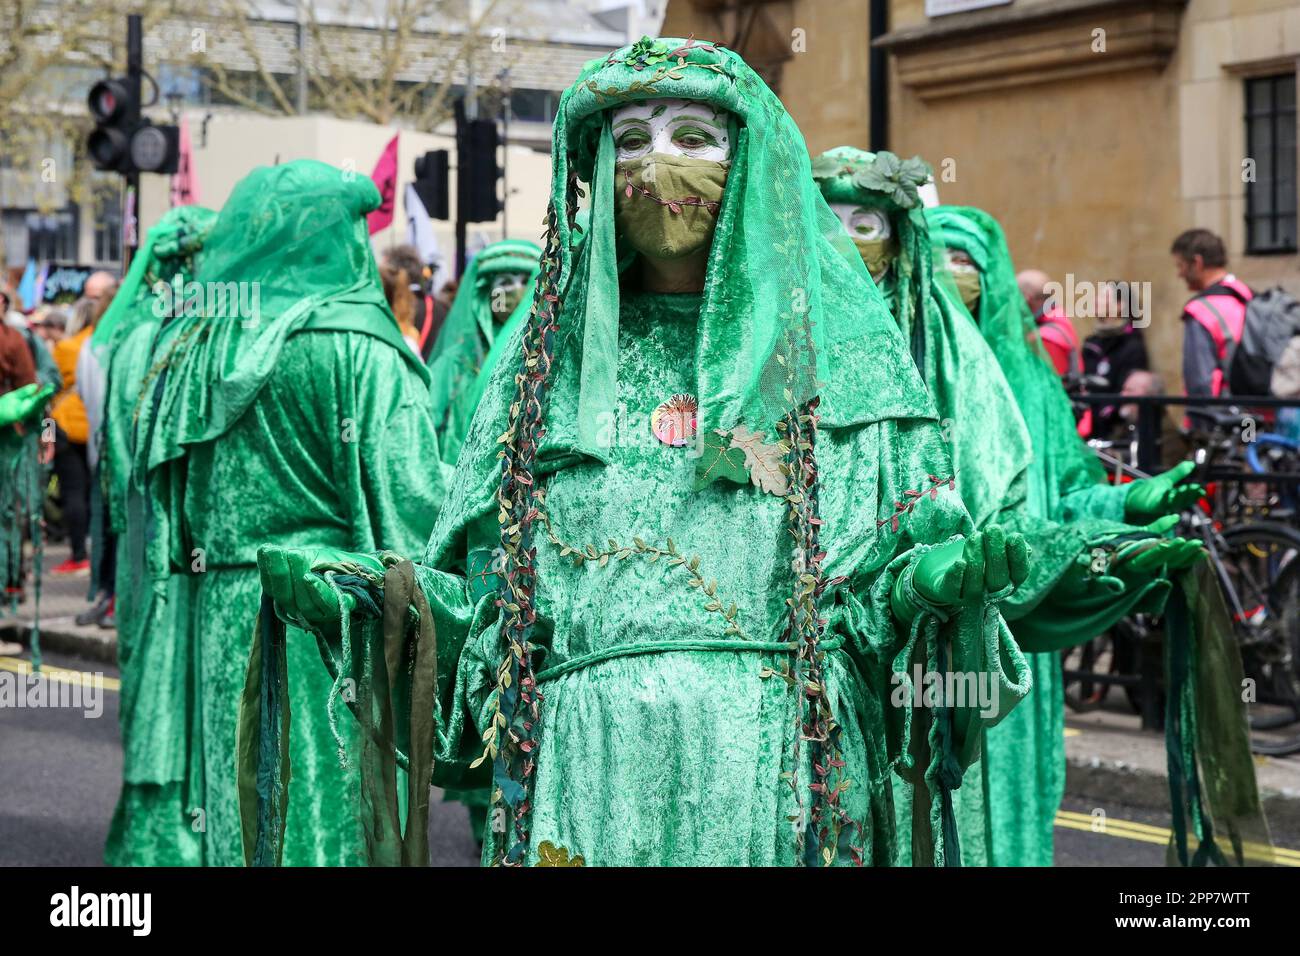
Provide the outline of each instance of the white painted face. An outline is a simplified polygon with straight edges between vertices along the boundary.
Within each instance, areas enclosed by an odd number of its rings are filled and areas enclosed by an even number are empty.
[[[689,158],[722,161],[730,159],[731,149],[727,127],[728,112],[702,102],[677,98],[657,98],[626,105],[614,111],[611,124],[618,160],[625,161],[656,153]]]
[[[949,271],[954,274],[963,273],[976,273],[978,269],[968,253],[962,250],[947,248],[945,252],[946,263]]]
[[[886,240],[892,236],[892,228],[889,217],[884,211],[876,208],[849,203],[830,203],[830,208],[841,221],[848,235],[854,239],[871,240],[877,239]]]

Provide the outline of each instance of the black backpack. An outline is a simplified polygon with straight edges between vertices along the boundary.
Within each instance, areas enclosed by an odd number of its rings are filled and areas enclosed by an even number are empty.
[[[1266,396],[1275,394],[1276,385],[1289,390],[1280,380],[1275,382],[1274,370],[1294,338],[1300,338],[1300,301],[1279,286],[1258,293],[1247,303],[1240,341],[1234,345],[1230,335],[1226,336],[1229,344],[1225,361],[1227,384],[1232,394],[1244,396]]]

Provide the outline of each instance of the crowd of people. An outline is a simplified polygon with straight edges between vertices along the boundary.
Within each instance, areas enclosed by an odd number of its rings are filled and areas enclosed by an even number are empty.
[[[427,860],[430,785],[468,803],[487,865],[1049,865],[1065,773],[1059,649],[1090,639],[1130,613],[1196,608],[1169,618],[1170,682],[1182,714],[1213,714],[1215,733],[1175,720],[1169,744],[1188,757],[1172,790],[1175,863],[1244,862],[1245,847],[1267,847],[1227,620],[1196,544],[1171,534],[1176,515],[1203,494],[1182,465],[1158,477],[1112,486],[1082,439],[1061,375],[1097,375],[1119,394],[1149,369],[1140,333],[1109,298],[1095,333],[1082,343],[1036,273],[1017,273],[999,223],[986,210],[924,204],[927,164],[843,146],[813,158],[783,105],[735,52],[695,39],[645,39],[588,65],[561,102],[554,130],[552,197],[542,244],[507,239],[477,253],[454,290],[429,294],[425,267],[409,248],[373,255],[364,217],[380,203],[374,184],[312,160],[253,170],[219,211],[177,207],[149,232],[109,308],[69,322],[55,346],[54,463],[63,495],[98,486],[118,573],[99,578],[118,629],[125,776],[105,855],[113,865],[421,864]],[[27,429],[44,414],[47,391],[26,387],[0,399],[0,423]],[[1208,245],[1181,245],[1207,295],[1226,285]],[[213,288],[257,288],[257,315],[213,305]],[[73,564],[84,562],[85,512],[64,503]],[[199,290],[180,308],[166,286]]]

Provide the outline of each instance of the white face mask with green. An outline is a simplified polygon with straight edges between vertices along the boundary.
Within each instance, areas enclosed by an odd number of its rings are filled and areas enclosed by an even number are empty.
[[[874,281],[878,283],[884,279],[897,255],[897,244],[894,238],[891,220],[887,212],[879,208],[851,203],[830,203],[830,207],[840,220],[846,232],[853,241]]]
[[[613,111],[610,121],[616,152],[615,195],[616,222],[620,236],[642,256],[645,287],[655,291],[697,291],[702,288],[704,271],[729,168],[731,152],[730,113],[701,102],[673,97],[630,103]]]
[[[947,248],[945,252],[946,265],[963,303],[971,314],[978,319],[978,302],[981,294],[979,269],[967,253],[959,249]]]

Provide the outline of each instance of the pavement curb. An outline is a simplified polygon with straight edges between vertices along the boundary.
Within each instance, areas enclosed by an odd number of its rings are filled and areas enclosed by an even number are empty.
[[[1100,805],[1117,803],[1168,812],[1170,801],[1167,775],[1118,760],[1108,760],[1095,755],[1077,754],[1066,757],[1066,791],[1070,796],[1085,800],[1097,800]],[[1300,833],[1300,790],[1282,786],[1274,787],[1260,783],[1261,802],[1270,828],[1277,832]]]
[[[101,630],[99,635],[62,630],[56,627],[42,626],[40,630],[40,645],[42,650],[71,655],[92,662],[117,666],[117,651],[116,632],[111,630]],[[17,641],[30,649],[32,629],[30,622],[8,620],[0,623],[0,639]]]

